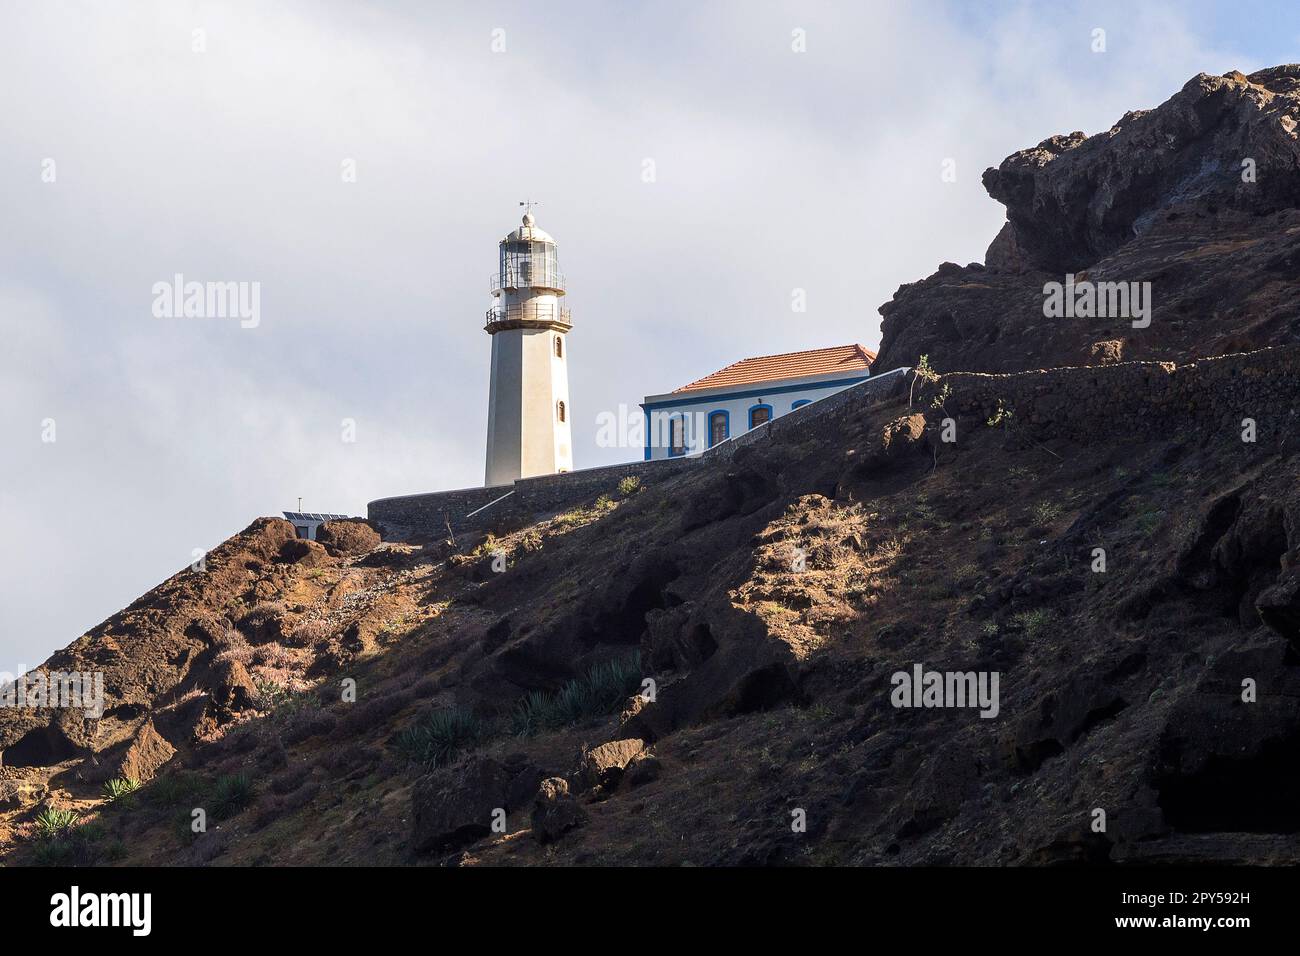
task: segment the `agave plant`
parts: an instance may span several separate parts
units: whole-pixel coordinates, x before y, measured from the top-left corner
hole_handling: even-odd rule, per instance
[[[249,777],[244,774],[234,774],[219,777],[214,783],[210,796],[210,809],[213,817],[218,820],[225,819],[238,813],[251,804],[255,796],[255,789]]]
[[[446,764],[458,753],[474,745],[484,736],[485,732],[482,722],[471,712],[458,708],[449,708],[429,712],[399,734],[395,741],[396,748],[411,761],[431,768]]]
[[[120,777],[108,781],[103,785],[102,793],[104,800],[109,803],[114,803],[135,793],[140,787],[139,781],[128,777]]]
[[[43,838],[52,839],[60,836],[70,831],[76,824],[80,814],[73,810],[67,809],[47,808],[38,815],[35,822],[38,834]]]
[[[511,716],[512,731],[521,736],[530,736],[544,730],[554,730],[617,711],[640,686],[641,674],[639,655],[634,654],[595,665],[584,675],[568,682],[552,695],[537,691],[530,693],[517,704]]]

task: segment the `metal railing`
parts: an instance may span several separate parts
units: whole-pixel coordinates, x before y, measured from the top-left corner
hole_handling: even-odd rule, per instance
[[[567,326],[571,326],[570,310],[565,307],[549,303],[528,303],[513,305],[500,305],[488,310],[486,314],[486,324],[490,326],[514,322],[528,322],[549,323]]]
[[[494,273],[490,278],[490,289],[493,295],[508,289],[531,288],[541,288],[565,291],[565,275],[555,270],[548,273],[545,269],[521,270],[508,269],[505,273]]]

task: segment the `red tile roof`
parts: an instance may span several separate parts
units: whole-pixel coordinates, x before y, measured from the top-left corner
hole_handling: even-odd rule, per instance
[[[737,386],[777,380],[799,378],[827,373],[855,373],[867,370],[877,354],[858,344],[852,344],[826,348],[743,359],[705,377],[674,390],[674,393],[726,386]]]

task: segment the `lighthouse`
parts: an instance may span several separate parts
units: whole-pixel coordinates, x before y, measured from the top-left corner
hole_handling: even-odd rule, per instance
[[[520,478],[572,470],[571,416],[567,379],[569,311],[564,305],[565,281],[558,269],[556,240],[536,225],[528,202],[521,226],[500,241],[498,269],[491,282],[493,305],[487,312],[485,330],[492,337],[485,480],[486,486],[507,485]]]

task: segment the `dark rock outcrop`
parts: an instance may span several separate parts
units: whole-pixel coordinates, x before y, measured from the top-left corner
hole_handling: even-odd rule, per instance
[[[1005,371],[1114,362],[1118,359],[1180,360],[1300,342],[1300,315],[1289,292],[1300,273],[1300,65],[1286,65],[1251,74],[1199,75],[1158,108],[1127,113],[1106,133],[1057,135],[1011,156],[984,174],[984,187],[1007,208],[1008,222],[991,242],[984,264],[942,264],[931,277],[902,286],[883,307],[882,342],[873,368],[878,372],[913,364],[924,353],[939,371]],[[1059,318],[1044,314],[1045,282],[1064,283],[1068,273],[1079,282],[1150,282],[1150,326],[1136,328],[1130,315]]]
[[[1300,66],[1280,66],[1247,76],[1234,72],[1223,76],[1197,75],[1159,108],[1127,112],[1110,130],[1090,137],[1080,132],[1051,137],[1032,148],[1017,152],[983,175],[983,183],[991,196],[1006,206],[1011,234],[993,258],[1003,259],[1009,244],[1035,267],[1048,272],[1080,271],[1146,234],[1158,220],[1177,210],[1194,217],[1196,211],[1234,210],[1258,217],[1300,205]]]
[[[412,794],[414,822],[412,846],[416,852],[447,849],[471,842],[490,833],[494,812],[506,809],[513,774],[501,763],[491,758],[475,756],[458,765],[434,771],[418,780]]]
[[[151,720],[146,720],[130,740],[114,752],[104,756],[92,755],[83,765],[82,778],[91,782],[100,782],[117,778],[124,778],[141,784],[149,780],[175,755],[176,750],[156,729]]]
[[[589,750],[583,754],[578,775],[586,787],[602,786],[607,788],[616,786],[628,764],[644,750],[644,742],[638,739],[620,739],[603,744]]]
[[[567,781],[557,777],[543,780],[538,789],[530,818],[532,834],[539,843],[550,843],[560,838],[565,832],[583,824],[587,818],[586,813],[570,793]]]

